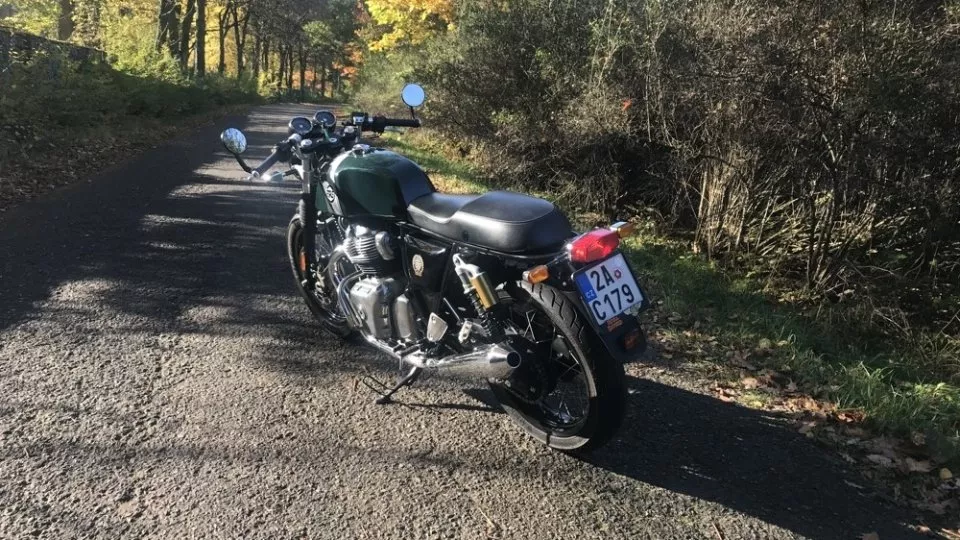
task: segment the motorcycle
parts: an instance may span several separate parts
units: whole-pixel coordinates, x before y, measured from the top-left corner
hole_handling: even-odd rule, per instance
[[[355,111],[341,124],[330,110],[320,110],[311,118],[297,116],[288,122],[288,135],[258,167],[250,167],[241,156],[247,145],[242,131],[226,129],[220,139],[251,179],[278,182],[289,176],[300,181],[300,201],[287,229],[287,250],[295,285],[313,314],[332,333],[342,338],[355,336],[410,368],[376,403],[388,404],[396,391],[415,382],[425,371],[485,379],[500,405],[525,432],[554,449],[577,453],[601,446],[617,432],[626,411],[624,363],[637,359],[647,345],[636,315],[649,304],[619,246],[621,238],[633,233],[633,225],[623,222],[577,234],[566,216],[547,200],[502,190],[472,195],[440,194],[417,163],[392,151],[363,143],[363,132],[382,134],[387,128],[420,128],[416,110],[426,100],[422,87],[408,83],[400,94],[412,118],[388,118]],[[279,161],[292,165],[288,171],[266,174]]]

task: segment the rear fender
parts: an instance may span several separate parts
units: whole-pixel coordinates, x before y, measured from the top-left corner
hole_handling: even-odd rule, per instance
[[[545,283],[558,290],[568,298],[588,324],[593,331],[598,341],[602,343],[612,357],[624,363],[638,360],[646,350],[646,336],[636,316],[628,313],[624,313],[607,321],[602,325],[598,325],[588,311],[588,307],[577,290],[573,280],[573,276],[577,269],[564,253],[548,263],[549,275]],[[635,335],[635,343],[631,348],[626,348],[627,336]],[[644,294],[644,302],[639,306],[641,310],[649,306],[648,300]]]
[[[575,290],[561,289],[562,293],[569,299],[593,331],[598,341],[602,343],[612,357],[623,363],[638,361],[645,351],[647,343],[646,336],[636,316],[625,313],[611,319],[602,326],[596,324],[595,320],[590,315],[579,293]],[[630,350],[626,346],[626,337],[632,333],[636,334],[636,343]]]

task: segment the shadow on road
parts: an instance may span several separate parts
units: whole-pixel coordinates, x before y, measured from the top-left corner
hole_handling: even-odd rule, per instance
[[[631,408],[619,438],[590,457],[587,461],[604,469],[676,492],[715,502],[811,538],[820,539],[858,538],[863,533],[878,531],[880,538],[923,538],[903,524],[910,517],[864,493],[854,485],[863,481],[852,476],[838,460],[786,425],[784,418],[722,402],[714,398],[648,380],[630,378]],[[884,521],[877,522],[877,516],[884,516]]]

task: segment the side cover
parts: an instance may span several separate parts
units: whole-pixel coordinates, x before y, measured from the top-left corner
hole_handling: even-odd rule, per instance
[[[360,147],[337,157],[331,164],[328,177],[317,191],[317,208],[330,207],[334,214],[349,216],[365,215],[386,218],[406,219],[409,202],[423,195],[436,191],[423,170],[415,163],[402,155],[383,149]]]

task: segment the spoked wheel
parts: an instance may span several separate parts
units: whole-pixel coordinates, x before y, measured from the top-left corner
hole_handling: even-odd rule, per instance
[[[507,412],[528,434],[555,449],[571,452],[583,452],[603,444],[615,434],[623,418],[626,402],[625,378],[622,364],[609,357],[601,344],[594,347],[595,337],[593,331],[567,298],[554,288],[541,284],[533,285],[520,281],[508,301],[510,313],[510,330],[531,346],[535,359],[522,365],[508,382],[510,389],[498,383],[491,383],[494,392]]]
[[[312,313],[323,325],[327,329],[339,336],[346,337],[352,332],[339,306],[336,297],[335,286],[326,275],[311,275],[310,259],[304,247],[303,236],[303,228],[299,215],[295,215],[288,226],[287,241],[288,255],[296,286]],[[318,249],[332,251],[332,246],[319,245]],[[318,280],[326,280],[319,284]]]

